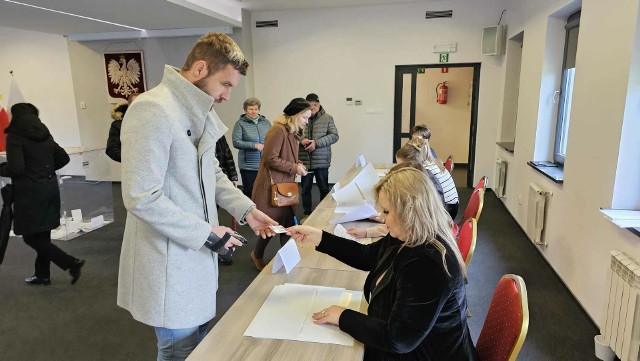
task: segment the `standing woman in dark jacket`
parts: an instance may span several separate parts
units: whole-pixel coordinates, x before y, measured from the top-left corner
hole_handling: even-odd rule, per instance
[[[113,160],[120,163],[121,161],[121,145],[120,136],[123,118],[129,106],[140,93],[134,93],[129,96],[127,103],[119,104],[112,109],[111,116],[113,120],[110,127],[106,150],[106,154]]]
[[[245,113],[240,116],[233,129],[232,140],[234,147],[238,149],[238,164],[242,180],[242,191],[247,197],[251,198],[254,183],[258,173],[261,158],[267,132],[271,127],[270,121],[263,116],[259,114],[261,103],[257,98],[248,98],[243,105]]]
[[[333,324],[365,345],[364,360],[476,361],[478,357],[469,332],[466,313],[467,305],[464,280],[465,264],[456,245],[450,226],[451,221],[432,183],[423,172],[411,167],[406,167],[389,173],[379,181],[375,188],[378,205],[382,208],[383,218],[389,234],[375,243],[363,245],[308,226],[291,227],[287,231],[297,240],[314,244],[317,251],[325,253],[353,267],[369,272],[364,285],[364,294],[369,304],[367,314],[333,305],[312,315],[316,324]]]
[[[69,162],[69,156],[53,139],[48,129],[38,118],[38,109],[30,103],[18,103],[11,107],[12,120],[5,130],[7,134],[7,162],[0,165],[0,176],[11,177],[14,188],[14,233],[23,236],[24,241],[38,253],[35,263],[35,275],[26,279],[27,283],[34,285],[50,285],[50,262],[54,263],[63,270],[68,270],[71,276],[71,283],[75,284],[80,276],[80,272],[85,261],[70,256],[51,243],[51,231],[60,225],[60,194],[55,171],[61,168]]]

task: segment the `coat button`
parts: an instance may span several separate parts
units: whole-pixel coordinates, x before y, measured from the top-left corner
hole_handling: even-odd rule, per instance
[[[189,130],[187,130],[187,135],[190,136],[191,136],[191,131]]]

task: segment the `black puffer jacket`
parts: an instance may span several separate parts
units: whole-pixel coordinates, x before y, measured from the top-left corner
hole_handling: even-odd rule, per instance
[[[121,147],[120,134],[122,125],[122,121],[126,112],[128,108],[128,104],[120,104],[115,107],[112,111],[111,116],[113,120],[110,127],[108,141],[107,139],[106,153],[111,159],[117,162],[121,162]]]
[[[224,135],[217,141],[215,151],[215,155],[218,160],[220,164],[220,167],[225,175],[232,181],[238,181],[238,176],[233,157],[229,146]]]
[[[300,145],[299,152],[299,159],[308,170],[329,168],[331,163],[331,145],[338,141],[339,135],[332,116],[325,112],[324,108],[321,107],[318,113],[313,117],[309,119],[308,125],[304,130],[303,138],[312,139],[316,140],[316,149],[311,152],[306,151],[301,143]]]
[[[59,226],[60,212],[60,194],[55,171],[61,168],[69,162],[69,156],[53,139],[48,129],[38,118],[37,111],[32,105],[26,106],[22,103],[12,106],[12,120],[9,127],[5,131],[7,135],[7,162],[0,165],[0,176],[11,177],[14,188],[14,232],[19,235],[36,233],[51,230]]]

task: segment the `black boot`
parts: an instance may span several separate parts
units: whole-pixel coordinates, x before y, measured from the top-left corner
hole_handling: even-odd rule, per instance
[[[69,274],[72,276],[71,283],[73,286],[78,280],[81,274],[81,269],[84,265],[85,264],[85,260],[76,259],[73,264],[69,269]]]
[[[47,286],[51,285],[51,282],[49,278],[39,278],[35,275],[25,279],[25,282],[31,285],[38,285]]]

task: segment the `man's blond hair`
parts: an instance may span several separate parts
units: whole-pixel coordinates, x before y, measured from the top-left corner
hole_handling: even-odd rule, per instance
[[[249,65],[242,51],[235,41],[226,34],[213,32],[209,32],[201,37],[193,47],[188,55],[186,60],[182,68],[183,71],[188,71],[197,61],[204,60],[207,64],[209,77],[229,64],[241,74],[245,75]]]

